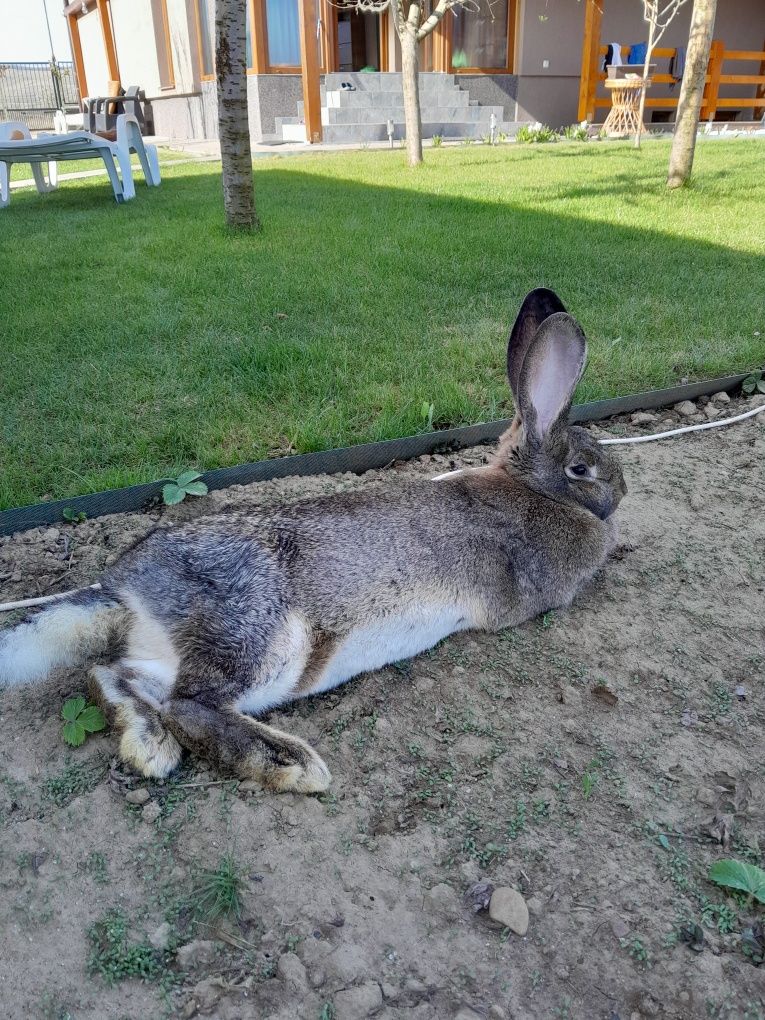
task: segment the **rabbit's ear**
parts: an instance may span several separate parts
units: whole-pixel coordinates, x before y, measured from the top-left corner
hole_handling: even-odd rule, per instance
[[[587,354],[587,346],[584,334],[577,322],[564,311],[548,316],[539,328],[530,345],[520,376],[518,397],[520,414],[527,437],[544,438],[559,420],[567,418],[577,384],[584,370]]]
[[[509,337],[507,353],[507,374],[517,409],[521,371],[525,357],[531,343],[543,321],[552,314],[567,311],[555,292],[545,288],[539,288],[528,293],[523,302]]]

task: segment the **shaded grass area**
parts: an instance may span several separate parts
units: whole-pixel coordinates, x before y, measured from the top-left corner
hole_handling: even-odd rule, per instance
[[[509,412],[504,367],[506,333],[524,293],[536,285],[552,286],[583,324],[591,345],[590,369],[577,398],[585,400],[755,367],[763,361],[765,209],[761,172],[765,143],[755,140],[699,143],[695,187],[672,195],[664,191],[668,143],[648,143],[637,153],[626,145],[485,148],[473,146],[430,151],[425,166],[410,173],[401,151],[323,154],[256,160],[255,177],[262,234],[230,237],[223,229],[219,167],[210,163],[166,168],[160,190],[137,185],[137,200],[118,208],[105,180],[70,182],[49,196],[17,191],[2,218],[0,246],[5,357],[0,392],[4,452],[0,504],[6,507],[172,475],[193,464],[206,469],[294,451],[301,452],[398,436],[423,429],[421,404],[433,402],[437,427],[484,420]]]

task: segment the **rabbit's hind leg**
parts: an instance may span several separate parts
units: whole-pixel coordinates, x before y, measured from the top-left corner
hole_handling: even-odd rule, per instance
[[[180,762],[183,750],[175,738],[164,725],[161,715],[164,706],[158,702],[152,693],[153,677],[143,676],[133,668],[117,662],[114,666],[94,666],[91,673],[105,707],[113,713],[116,726],[122,731],[120,743],[120,757],[146,777],[164,778],[171,773]]]
[[[254,779],[267,789],[276,792],[314,793],[326,790],[331,780],[330,771],[317,753],[303,740],[266,725],[239,711],[234,707],[212,708],[198,700],[187,698],[174,698],[164,708],[163,722],[181,744],[243,779]]]

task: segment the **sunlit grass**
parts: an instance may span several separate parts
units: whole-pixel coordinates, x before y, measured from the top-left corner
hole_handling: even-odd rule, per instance
[[[669,145],[651,141],[637,154],[628,145],[570,144],[545,147],[449,147],[426,152],[425,166],[409,172],[399,149],[256,160],[255,179],[262,234],[230,237],[223,231],[219,164],[166,167],[162,187],[150,190],[138,179],[136,201],[117,207],[105,178],[66,183],[51,196],[15,190],[10,207],[0,213],[0,304],[5,344],[0,392],[3,446],[0,503],[7,506],[175,475],[185,467],[213,468],[282,453],[320,449],[407,434],[422,428],[421,404],[433,402],[437,426],[485,420],[508,413],[504,366],[506,333],[524,293],[538,285],[552,286],[582,323],[590,339],[591,364],[577,399],[584,400],[747,369],[765,360],[765,222],[762,174],[765,142],[700,142],[694,187],[671,195],[663,188]]]

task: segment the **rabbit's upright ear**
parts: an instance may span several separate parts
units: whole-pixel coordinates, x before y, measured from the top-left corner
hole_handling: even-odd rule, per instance
[[[587,354],[587,345],[583,331],[574,319],[564,311],[546,317],[531,342],[520,374],[518,398],[520,414],[527,438],[543,439],[558,421],[567,419],[577,384],[584,370]]]
[[[545,288],[537,288],[526,295],[510,334],[507,352],[507,374],[517,409],[521,371],[526,354],[543,321],[552,314],[567,311],[555,292]]]

